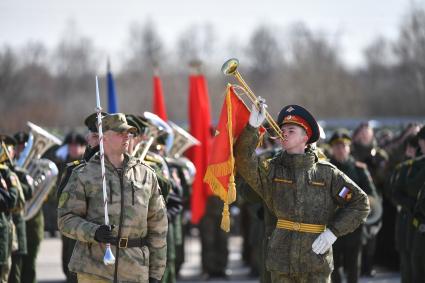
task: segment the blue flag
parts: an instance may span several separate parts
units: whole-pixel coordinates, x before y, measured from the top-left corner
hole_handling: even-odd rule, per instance
[[[118,111],[117,99],[115,90],[115,86],[114,81],[110,68],[110,63],[108,59],[107,68],[107,87],[108,107],[108,113],[117,113]]]

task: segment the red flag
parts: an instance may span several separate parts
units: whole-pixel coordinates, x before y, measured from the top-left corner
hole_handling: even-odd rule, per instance
[[[245,127],[249,120],[250,112],[242,100],[236,94],[232,86],[228,86],[226,96],[223,105],[213,141],[211,150],[212,154],[210,156],[204,180],[211,188],[215,195],[221,198],[224,203],[222,223],[221,225],[222,229],[228,232],[230,228],[229,205],[236,200],[236,191],[234,177],[234,166],[233,145]]]
[[[210,131],[211,125],[211,121],[209,101],[207,87],[205,79],[202,75],[191,75],[189,79],[189,126],[191,135],[192,135],[202,143],[197,146],[193,146],[188,152],[188,156],[194,164],[197,170],[192,188],[191,203],[192,218],[191,220],[193,224],[198,224],[205,212],[206,200],[212,193],[207,184],[202,181],[206,170],[211,141],[211,135]]]
[[[166,112],[166,108],[164,99],[163,94],[162,84],[160,79],[159,76],[154,76],[153,79],[153,89],[154,93],[153,106],[153,112],[166,122],[168,120]]]

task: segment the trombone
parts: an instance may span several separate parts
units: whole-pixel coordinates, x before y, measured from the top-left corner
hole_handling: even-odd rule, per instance
[[[237,80],[242,84],[242,88],[247,95],[251,102],[258,107],[258,99],[243,78],[237,69],[239,65],[239,60],[235,58],[232,58],[228,60],[222,65],[221,71],[226,75],[234,75]],[[280,128],[275,121],[271,115],[265,110],[266,119],[272,128],[278,136],[280,139],[284,140],[283,136],[282,136]]]

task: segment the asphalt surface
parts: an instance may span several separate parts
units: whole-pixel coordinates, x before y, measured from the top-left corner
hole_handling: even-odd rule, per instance
[[[37,263],[37,274],[38,282],[45,283],[65,282],[65,277],[62,272],[61,259],[61,240],[58,238],[46,238],[42,243],[40,252]],[[228,277],[225,279],[205,281],[210,283],[223,282],[250,283],[259,282],[258,278],[253,278],[249,276],[249,269],[242,264],[240,251],[242,241],[240,237],[231,237],[229,242],[230,254],[228,270]],[[186,243],[186,261],[182,268],[180,277],[178,282],[190,283],[195,282],[205,282],[201,276],[201,270],[200,246],[199,239],[195,237],[188,237]],[[390,283],[400,282],[400,277],[398,273],[384,271],[378,267],[378,272],[376,277],[372,278],[361,278],[360,282],[363,283],[369,282]]]

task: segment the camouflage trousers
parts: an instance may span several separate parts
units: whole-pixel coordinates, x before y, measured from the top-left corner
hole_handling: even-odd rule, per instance
[[[11,259],[9,256],[8,262],[6,264],[0,265],[0,282],[3,283],[7,283],[10,271],[11,265]]]
[[[107,283],[112,282],[112,281],[99,277],[90,274],[84,273],[77,273],[78,282],[81,283]]]
[[[271,277],[272,283],[331,283],[330,274],[320,273],[307,273],[293,274],[289,274],[273,271],[271,271]]]

